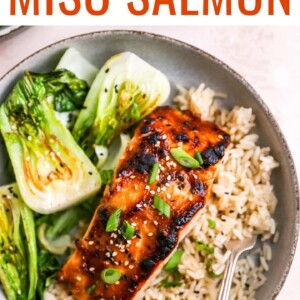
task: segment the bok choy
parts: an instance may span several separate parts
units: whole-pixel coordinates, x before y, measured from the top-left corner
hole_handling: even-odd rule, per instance
[[[165,75],[134,54],[129,52],[124,52],[110,58],[101,69],[93,83],[84,103],[85,109],[81,110],[74,127],[73,132],[75,139],[91,159],[96,163],[96,157],[94,145],[101,145],[107,147],[115,137],[132,125],[139,121],[155,109],[156,106],[161,104],[168,98],[170,91],[170,85],[168,80]]]
[[[86,83],[67,70],[59,70],[44,74],[35,74],[26,72],[13,89],[0,109],[0,129],[5,141],[6,145],[14,170],[20,192],[26,204],[36,212],[47,214],[61,210],[88,198],[99,190],[101,183],[100,177],[95,167],[74,140],[71,134],[56,117],[54,110],[67,111],[82,106],[82,101],[85,97],[87,89]]]
[[[34,218],[32,211],[23,203],[16,184],[0,187],[0,276],[0,280],[8,300],[30,300],[35,298],[38,277],[37,264],[37,251]]]

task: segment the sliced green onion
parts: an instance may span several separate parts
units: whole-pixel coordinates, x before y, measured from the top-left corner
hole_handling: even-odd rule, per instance
[[[183,282],[177,281],[169,281],[169,276],[168,276],[159,284],[158,288],[164,288],[179,287],[183,285]]]
[[[176,268],[178,265],[184,252],[185,251],[179,250],[177,251],[176,251],[164,267],[165,270],[170,270]]]
[[[200,152],[196,152],[195,155],[196,160],[198,161],[201,166],[204,162],[202,156]]]
[[[181,165],[188,168],[198,168],[200,167],[199,162],[183,150],[179,148],[172,148],[170,152],[174,159]]]
[[[152,168],[151,171],[149,179],[148,184],[153,184],[155,182],[157,174],[158,174],[159,169],[160,165],[159,163],[155,163]]]
[[[207,273],[210,278],[215,279],[222,277],[224,272],[221,272],[223,273],[216,275],[218,274],[215,274],[212,270],[212,265],[213,261],[211,259],[207,261],[206,265],[206,269]]]
[[[122,210],[121,208],[119,209],[118,209],[112,214],[108,220],[106,227],[106,232],[111,232],[115,230],[119,226],[120,222],[120,218]]]
[[[155,195],[154,198],[154,207],[162,213],[167,217],[170,218],[170,206],[157,195]]]
[[[96,288],[98,284],[94,284],[90,286],[86,291],[88,295],[92,294],[93,292]]]
[[[134,234],[134,227],[132,226],[125,220],[122,225],[121,230],[121,231],[123,235],[126,239],[131,240]]]
[[[207,255],[212,254],[214,253],[214,249],[215,248],[211,247],[204,242],[202,241],[198,242],[195,243],[196,248],[200,251],[202,255]]]
[[[210,219],[206,220],[208,221],[208,227],[211,229],[215,229],[216,227],[216,222]]]
[[[106,185],[110,184],[112,181],[114,171],[112,170],[103,170],[103,172],[102,170],[100,174],[102,182],[102,183]]]
[[[108,284],[113,284],[117,282],[121,277],[122,276],[120,271],[116,269],[110,268],[106,268],[108,269],[104,269],[101,273],[101,277],[104,282]]]

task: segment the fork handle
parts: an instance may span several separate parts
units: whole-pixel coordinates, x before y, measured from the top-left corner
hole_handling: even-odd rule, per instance
[[[228,300],[229,298],[232,280],[234,273],[235,268],[237,261],[238,258],[240,254],[239,252],[232,252],[227,262],[224,273],[223,278],[221,284],[218,300]]]

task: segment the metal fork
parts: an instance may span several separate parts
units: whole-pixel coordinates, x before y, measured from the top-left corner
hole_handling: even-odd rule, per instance
[[[256,236],[253,236],[253,238],[246,239],[241,241],[237,240],[233,240],[226,243],[225,244],[226,248],[231,251],[231,254],[227,262],[221,284],[218,300],[228,300],[230,292],[232,280],[237,261],[240,255],[244,252],[251,249],[255,246],[257,238]]]

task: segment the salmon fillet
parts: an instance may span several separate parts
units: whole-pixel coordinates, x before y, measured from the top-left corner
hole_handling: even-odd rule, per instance
[[[230,142],[230,136],[212,123],[203,121],[197,116],[193,115],[189,112],[182,112],[167,106],[158,108],[140,123],[131,142],[120,161],[114,174],[112,183],[106,187],[103,198],[84,237],[76,243],[76,250],[59,274],[59,279],[64,285],[67,291],[77,299],[83,300],[88,299],[123,300],[135,299],[151,278],[167,261],[180,242],[192,227],[197,215],[203,208],[218,167]],[[120,225],[125,220],[135,228],[134,238],[127,240],[118,229],[110,233],[106,232],[106,226],[109,218],[116,210],[122,208]],[[203,163],[200,168],[187,168],[178,163],[171,155],[170,150],[179,147],[189,154],[194,157],[196,152],[201,152]],[[113,284],[107,284],[101,280],[101,271],[107,268],[113,268],[119,270],[122,275],[119,281]],[[170,206],[170,218],[163,214],[153,205],[155,195],[159,196],[162,200]],[[155,182],[149,186],[148,182],[152,167],[155,162],[160,162],[160,170]]]

